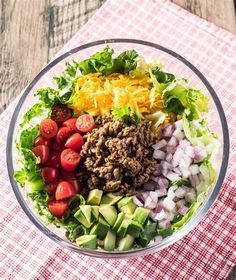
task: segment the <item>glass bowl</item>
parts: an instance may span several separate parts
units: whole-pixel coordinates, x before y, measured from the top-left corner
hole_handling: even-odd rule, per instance
[[[229,137],[226,119],[221,103],[214,90],[202,73],[186,59],[180,55],[166,48],[154,43],[139,40],[129,39],[110,39],[106,40],[101,40],[82,45],[63,54],[47,65],[33,80],[25,90],[18,103],[12,117],[8,133],[7,144],[7,166],[11,184],[14,192],[19,203],[33,224],[47,236],[58,244],[78,253],[93,257],[106,258],[113,258],[136,257],[153,253],[161,250],[179,240],[191,231],[203,218],[215,200],[219,192],[223,182],[227,168],[229,153]],[[16,134],[23,116],[28,109],[38,101],[33,95],[38,88],[50,86],[55,88],[55,82],[52,77],[59,75],[64,69],[65,62],[75,60],[79,61],[89,57],[92,54],[108,45],[114,49],[115,53],[119,53],[128,49],[136,49],[143,57],[148,58],[157,59],[161,61],[167,71],[173,73],[178,77],[184,77],[188,79],[191,86],[201,89],[209,98],[210,108],[209,113],[205,115],[210,129],[218,135],[221,146],[218,155],[218,177],[214,187],[207,194],[203,203],[195,214],[181,230],[166,238],[159,244],[154,243],[145,248],[132,250],[125,252],[108,252],[101,250],[92,250],[80,248],[73,243],[67,240],[64,234],[64,230],[56,228],[54,225],[46,226],[42,223],[31,202],[26,196],[24,189],[19,186],[13,177],[14,170],[17,170],[17,151],[15,145]]]

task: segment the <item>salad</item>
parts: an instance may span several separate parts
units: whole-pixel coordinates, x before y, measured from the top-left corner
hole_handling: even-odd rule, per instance
[[[147,246],[153,242],[158,243],[184,226],[195,213],[203,201],[204,197],[216,180],[217,170],[215,164],[219,143],[216,135],[209,130],[202,114],[208,111],[208,99],[200,90],[190,87],[187,80],[165,71],[159,61],[148,62],[134,50],[127,50],[115,57],[113,49],[107,47],[81,62],[74,61],[65,65],[65,71],[59,76],[54,78],[57,85],[56,89],[49,87],[39,89],[34,95],[39,101],[26,112],[20,125],[16,141],[20,169],[14,172],[15,180],[24,188],[44,223],[65,229],[65,237],[82,248],[112,251],[116,250],[124,251]]]

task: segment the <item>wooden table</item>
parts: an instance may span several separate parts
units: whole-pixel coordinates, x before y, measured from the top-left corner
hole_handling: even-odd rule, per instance
[[[47,63],[61,48],[87,21],[94,13],[106,0],[0,0],[0,75],[1,79],[0,88],[0,112],[2,112],[6,107]],[[236,22],[235,7],[236,1],[232,0],[172,0],[172,1],[193,13],[210,21],[236,34]],[[233,272],[228,279],[234,279],[235,273],[233,277]]]

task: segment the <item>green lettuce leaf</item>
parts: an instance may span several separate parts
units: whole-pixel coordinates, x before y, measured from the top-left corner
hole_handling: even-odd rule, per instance
[[[117,108],[119,107],[114,107],[112,111],[112,113],[114,117],[116,120],[120,120],[124,122],[125,124],[129,126],[133,124],[133,125],[137,126],[141,121],[141,116],[137,110],[134,110],[133,114],[131,111],[131,110],[128,105],[122,105],[124,106]]]
[[[17,148],[24,148],[31,149],[33,147],[35,138],[40,135],[39,129],[39,125],[37,125],[33,127],[30,127],[21,131],[20,131],[17,142]]]
[[[58,91],[57,91],[52,88],[48,87],[49,88],[42,88],[37,91],[34,95],[34,96],[38,97],[39,100],[43,102],[44,107],[52,107],[55,103],[59,101],[58,98]],[[42,106],[42,104],[38,104],[41,106]]]
[[[14,178],[23,188],[27,180],[27,171],[23,169],[24,170],[18,170],[14,172]]]

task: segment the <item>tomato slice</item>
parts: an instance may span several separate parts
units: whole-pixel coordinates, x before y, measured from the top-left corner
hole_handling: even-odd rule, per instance
[[[94,120],[92,116],[88,114],[83,114],[85,115],[82,115],[77,119],[76,124],[77,129],[81,132],[89,132],[94,128],[95,124]]]
[[[36,156],[40,158],[40,163],[42,164],[46,162],[49,156],[49,150],[48,146],[44,145],[39,145],[35,147],[32,150],[32,151]]]
[[[60,173],[61,178],[66,181],[68,181],[75,180],[76,178],[75,173],[74,171],[70,172],[63,169],[62,169]]]
[[[74,134],[68,138],[65,144],[65,147],[70,148],[77,151],[81,150],[83,143],[84,145],[83,137],[78,133],[76,133]]]
[[[48,138],[52,138],[57,134],[58,128],[57,123],[54,121],[50,119],[45,119],[43,120],[42,120],[39,127],[41,135],[45,138],[50,139]]]
[[[42,168],[42,176],[45,182],[54,182],[58,177],[58,173],[59,175],[58,169],[53,167],[46,167]]]
[[[74,131],[74,132],[78,131],[76,127],[76,124],[77,118],[71,118],[69,119],[64,122],[63,122],[62,126],[64,126],[72,128]]]
[[[51,200],[49,201],[48,202],[48,207],[51,213],[57,217],[60,218],[64,215],[68,208],[68,202],[66,201],[59,201]]]
[[[79,153],[73,150],[68,148],[68,149],[63,150],[61,154],[61,165],[64,170],[69,171],[74,171],[77,166],[78,165],[80,161],[80,157]]]
[[[74,133],[73,129],[72,129],[69,127],[61,127],[58,131],[56,138],[57,143],[60,145],[64,145],[68,138]]]
[[[65,121],[70,118],[71,115],[70,110],[66,105],[62,104],[57,104],[52,107],[51,119],[55,121],[57,124],[61,124]]]
[[[52,151],[49,155],[48,159],[45,165],[50,167],[54,167],[59,168],[60,166],[60,152],[58,151]]]
[[[59,183],[56,190],[55,196],[56,200],[61,200],[69,198],[76,194],[76,191],[73,185],[66,181],[63,181]]]
[[[76,192],[77,193],[81,193],[81,186],[78,181],[79,180],[69,180],[68,182],[73,186]]]
[[[49,139],[45,138],[40,135],[41,136],[39,136],[35,139],[34,144],[35,146],[44,145],[50,148],[52,143],[51,139]]]
[[[54,195],[55,194],[58,183],[58,181],[55,181],[55,182],[48,184],[45,186],[45,191],[50,194]]]

